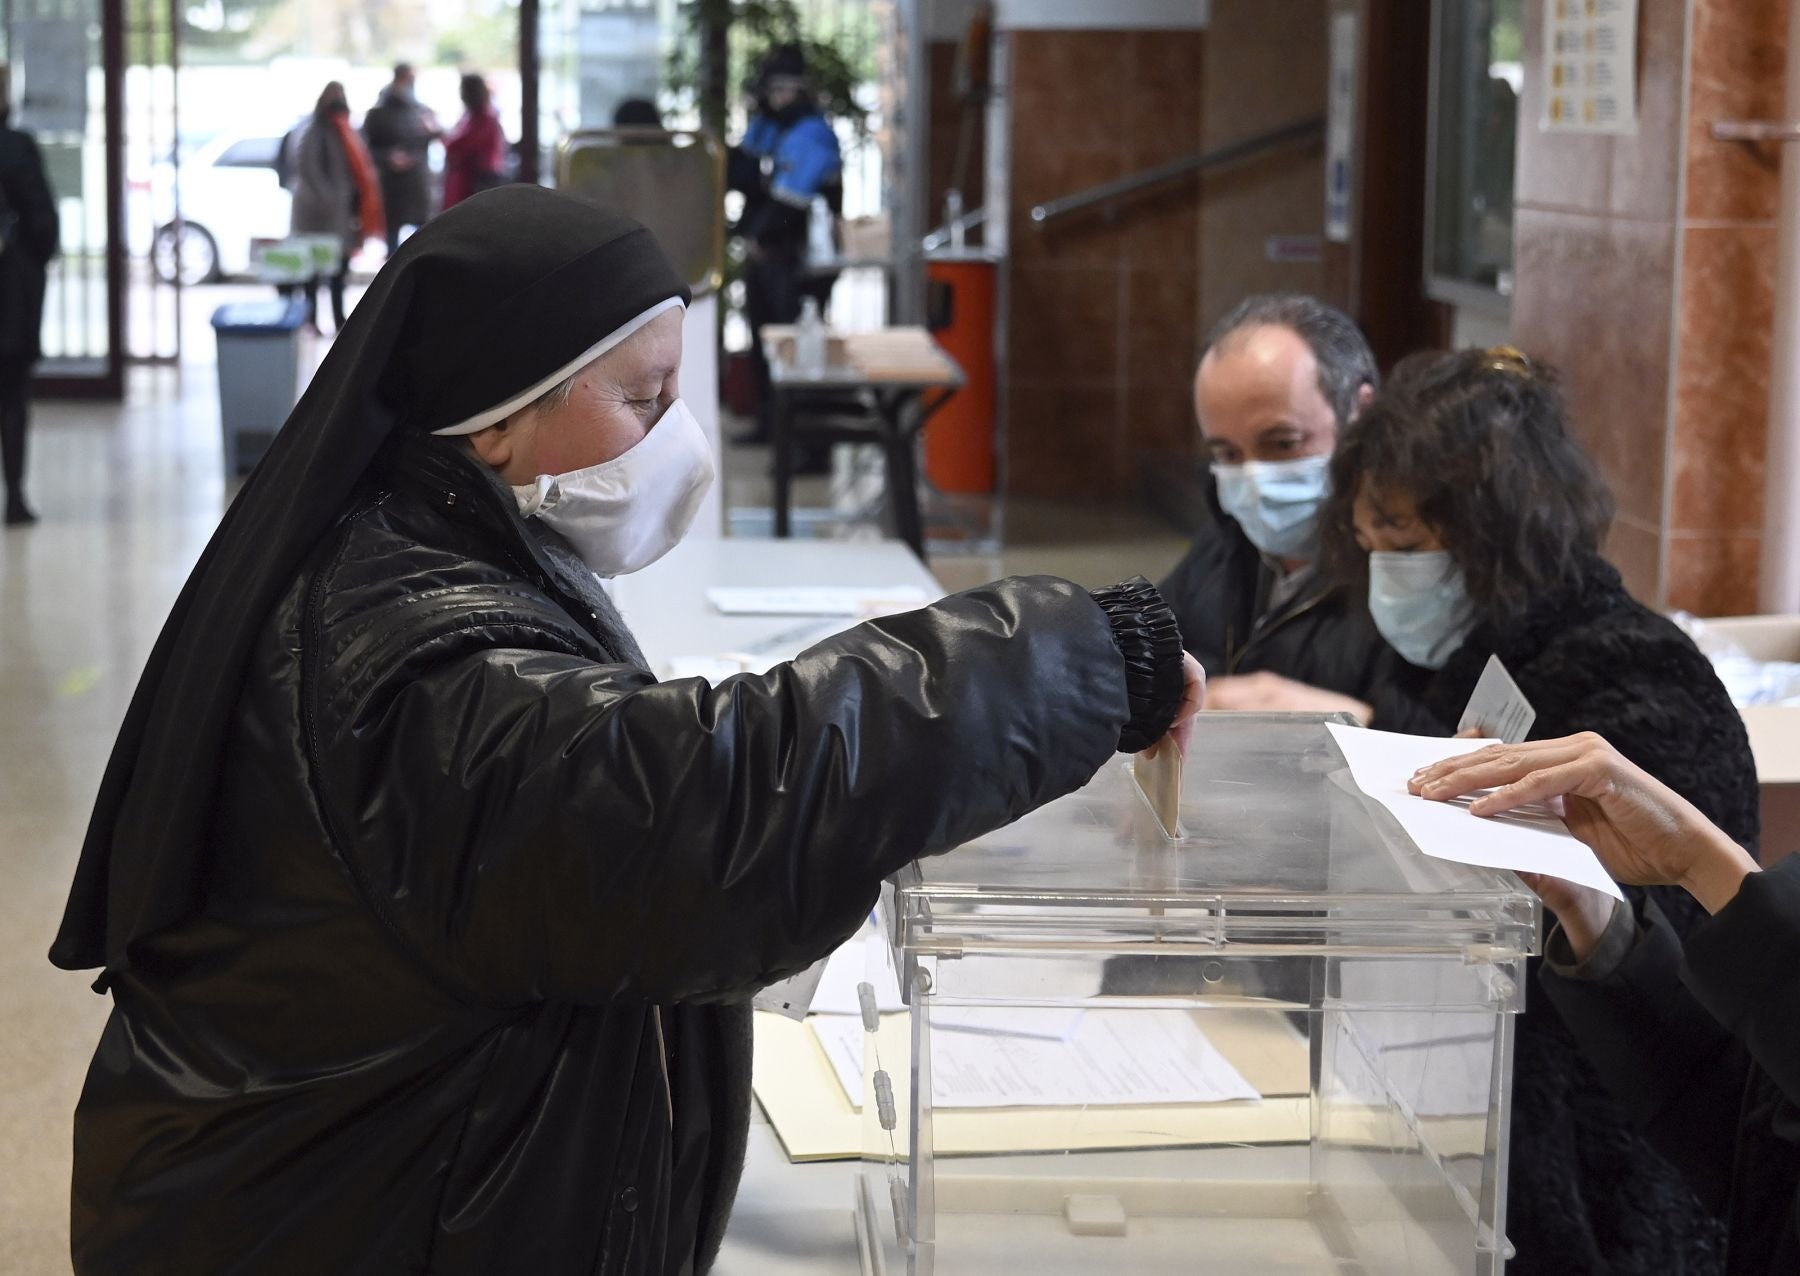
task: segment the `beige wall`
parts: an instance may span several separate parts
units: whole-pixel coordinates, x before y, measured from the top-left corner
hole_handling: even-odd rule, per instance
[[[1202,146],[1213,148],[1326,112],[1328,0],[1285,0],[1277,6],[1253,0],[1215,0],[1202,71]],[[1271,235],[1321,236],[1323,227],[1324,176],[1322,147],[1285,150],[1205,180],[1200,215],[1200,312],[1201,334],[1247,294],[1279,290],[1319,293],[1324,285],[1323,264],[1269,261],[1265,243]]]
[[[1115,219],[1086,214],[1042,232],[1028,222],[1031,205],[1322,112],[1326,78],[1326,0],[1287,0],[1273,7],[1250,0],[1215,0],[1207,31],[1028,31],[1011,33],[1010,205],[1006,391],[1008,490],[1019,496],[1123,496],[1139,490],[1146,475],[1190,469],[1200,454],[1191,408],[1190,382],[1207,325],[1248,292],[1285,288],[1316,291],[1322,282],[1320,264],[1269,261],[1268,237],[1322,233],[1322,148],[1286,151],[1128,204]]]

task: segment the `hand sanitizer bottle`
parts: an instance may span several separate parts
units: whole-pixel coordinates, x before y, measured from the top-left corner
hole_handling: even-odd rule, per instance
[[[804,299],[795,339],[795,369],[804,378],[815,379],[823,376],[827,367],[827,334],[816,297],[809,296]]]

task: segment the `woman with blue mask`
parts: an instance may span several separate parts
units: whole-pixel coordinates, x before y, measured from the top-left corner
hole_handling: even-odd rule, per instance
[[[1489,659],[1497,655],[1537,713],[1531,737],[1544,739],[1597,731],[1636,764],[1687,799],[1743,846],[1755,848],[1759,821],[1753,762],[1742,723],[1709,663],[1677,627],[1631,597],[1601,551],[1614,506],[1597,470],[1571,434],[1555,375],[1511,348],[1414,355],[1397,366],[1386,388],[1340,439],[1321,525],[1323,559],[1336,580],[1365,597],[1375,625],[1400,656],[1425,674],[1418,707],[1446,736],[1453,731]],[[1681,1179],[1632,1128],[1590,1068],[1554,1007],[1533,1003],[1518,1030],[1508,1232],[1518,1251],[1508,1275],[1580,1272],[1647,1273],[1719,1271],[1719,1225]],[[1681,932],[1700,918],[1693,901],[1679,890],[1633,888],[1636,904],[1650,896]]]

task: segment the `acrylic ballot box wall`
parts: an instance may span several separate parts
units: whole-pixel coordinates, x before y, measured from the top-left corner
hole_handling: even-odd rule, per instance
[[[1507,1130],[1514,1017],[1523,1007],[1524,958],[1538,949],[1537,901],[1513,875],[1430,859],[1353,787],[1320,717],[1231,715],[1205,718],[1187,760],[1182,838],[1167,837],[1119,758],[1086,788],[983,840],[912,867],[888,887],[861,1020],[865,1153],[857,1191],[864,1271],[892,1276],[1229,1273],[1499,1273],[1503,1270]],[[883,977],[900,979],[905,1007],[885,1011],[874,994]]]

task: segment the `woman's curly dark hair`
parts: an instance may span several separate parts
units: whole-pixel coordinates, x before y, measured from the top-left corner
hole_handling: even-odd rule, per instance
[[[1357,544],[1351,511],[1361,493],[1380,505],[1393,496],[1409,497],[1420,519],[1432,528],[1464,573],[1469,594],[1483,622],[1499,622],[1578,584],[1596,559],[1613,515],[1613,499],[1592,460],[1568,432],[1564,399],[1555,372],[1508,347],[1452,353],[1428,352],[1402,359],[1383,391],[1342,435],[1331,466],[1331,493],[1323,513],[1322,557],[1328,571],[1361,595],[1367,591],[1367,553]]]

